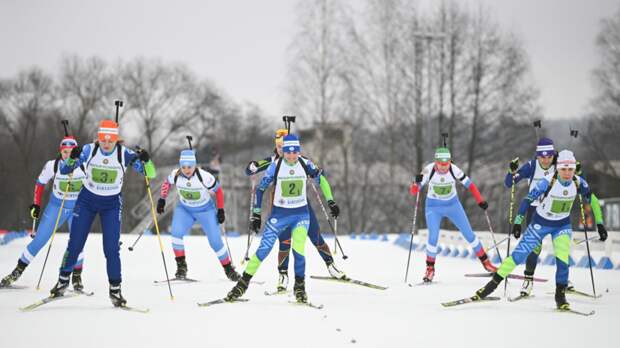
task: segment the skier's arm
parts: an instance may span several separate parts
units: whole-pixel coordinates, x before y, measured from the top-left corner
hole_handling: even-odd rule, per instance
[[[211,192],[215,194],[216,201],[216,205],[218,209],[224,209],[224,193],[222,188],[218,180],[210,173],[204,170],[200,169],[201,176],[206,182],[207,189]]]
[[[530,177],[532,173],[533,168],[530,161],[529,161],[524,164],[524,165],[520,167],[514,175],[514,182],[515,184],[522,180],[522,179]],[[509,171],[506,175],[504,183],[507,188],[511,188],[512,186],[512,182],[513,174]]]
[[[523,199],[519,207],[518,213],[515,219],[515,223],[522,221],[524,217],[532,202],[542,196],[547,189],[550,183],[545,179],[541,179],[537,184],[534,189],[529,192],[527,196]]]
[[[45,185],[52,179],[54,175],[54,171],[53,169],[54,165],[54,161],[48,161],[43,168],[35,183],[34,192],[33,203],[37,205],[41,205],[41,200],[45,189]]]
[[[79,167],[84,163],[85,163],[89,156],[91,151],[91,144],[87,144],[82,147],[79,157],[77,159],[73,159],[70,157],[65,160],[59,162],[59,169],[61,174],[68,174],[72,172],[75,168]]]
[[[162,185],[160,191],[160,197],[165,200],[169,194],[170,188],[174,182],[174,178],[176,174],[176,171],[173,171],[166,179]]]
[[[251,161],[247,166],[245,170],[246,177],[247,176],[249,176],[257,174],[267,169],[271,163],[273,158],[269,157],[258,161]]]
[[[272,162],[267,169],[265,175],[264,175],[256,189],[253,211],[260,214],[262,203],[262,199],[265,191],[273,181],[275,174],[276,162]]]
[[[428,166],[424,168],[420,174],[416,175],[411,185],[409,190],[411,195],[415,196],[428,182],[430,179],[430,175],[432,166]]]
[[[125,167],[131,165],[134,170],[138,173],[146,176],[150,179],[154,179],[156,176],[156,170],[154,164],[150,158],[147,153],[148,160],[144,162],[140,158],[140,154],[130,149],[125,148]],[[141,150],[145,153],[147,151]]]
[[[478,204],[482,203],[484,200],[482,196],[477,187],[465,173],[459,168],[452,163],[451,169],[454,176],[465,188],[469,190],[474,198]]]
[[[603,216],[601,207],[598,199],[595,194],[591,193],[591,204],[592,210],[596,224],[604,224]]]

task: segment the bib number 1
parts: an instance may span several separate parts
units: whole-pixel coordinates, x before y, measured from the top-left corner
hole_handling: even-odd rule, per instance
[[[571,211],[573,200],[553,200],[551,208],[551,212],[557,214],[567,213]]]

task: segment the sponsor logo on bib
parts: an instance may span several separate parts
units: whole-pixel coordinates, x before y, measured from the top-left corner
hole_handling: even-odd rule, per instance
[[[568,195],[568,191],[566,190],[564,190],[563,193],[564,196]]]
[[[546,176],[550,173],[547,171],[545,171],[544,174]]]
[[[109,160],[107,159],[103,159],[103,164],[106,164],[106,166],[109,162]]]
[[[541,229],[541,225],[537,224],[534,224],[534,228],[537,230],[540,230]]]
[[[294,175],[295,173],[295,172],[292,168],[289,172],[290,175]]]
[[[273,224],[276,224],[278,222],[277,218],[273,218],[271,220],[270,218],[270,222]]]
[[[280,204],[284,204],[285,203],[284,199],[280,199],[279,202]]]
[[[445,178],[441,177],[440,180],[440,182],[444,182],[445,180]]]
[[[192,184],[188,181],[186,184],[187,187],[190,187],[191,185]]]

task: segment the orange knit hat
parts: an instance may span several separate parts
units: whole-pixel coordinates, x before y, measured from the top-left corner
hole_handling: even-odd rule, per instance
[[[105,119],[100,122],[98,133],[98,140],[101,141],[109,140],[110,141],[118,141],[119,137],[119,132],[117,123],[111,120]]]

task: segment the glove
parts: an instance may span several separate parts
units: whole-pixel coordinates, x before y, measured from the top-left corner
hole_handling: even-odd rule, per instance
[[[512,229],[512,233],[516,239],[519,239],[521,235],[522,230],[522,226],[521,225],[523,221],[523,217],[522,215],[518,215],[515,217],[514,224]]]
[[[581,175],[582,173],[582,166],[580,161],[577,161],[576,164],[575,174],[577,175]]]
[[[488,208],[488,203],[485,201],[483,201],[479,203],[478,202],[478,206],[484,210],[487,210]]]
[[[415,184],[417,183],[412,183],[410,187],[409,191],[412,196],[416,196],[419,191],[419,185]]]
[[[423,176],[422,174],[418,174],[417,176],[416,174],[415,181],[415,182],[419,184],[420,183],[423,181]]]
[[[256,173],[258,169],[258,162],[254,161],[252,161],[248,164],[248,168],[251,173]]]
[[[340,211],[338,205],[332,200],[331,200],[327,202],[330,209],[330,210],[332,217],[337,218],[339,215]]]
[[[252,212],[252,217],[250,219],[250,226],[251,230],[257,233],[259,232],[261,225],[261,217],[260,213],[258,213],[254,212],[253,214]]]
[[[225,222],[225,212],[223,208],[219,208],[218,210],[217,208],[217,220],[219,224],[221,224]]]
[[[519,239],[521,235],[522,231],[522,226],[519,224],[514,224],[512,229],[512,233],[516,239]]]
[[[150,160],[150,156],[147,151],[143,149],[139,149],[137,152],[139,160],[143,162],[147,162]]]
[[[36,204],[32,204],[30,207],[30,214],[33,219],[39,219],[40,215],[40,206]],[[606,231],[605,234],[606,236]]]
[[[510,172],[514,174],[517,170],[519,165],[519,159],[518,157],[514,159],[509,163],[509,168]]]
[[[77,146],[73,148],[72,149],[70,155],[70,159],[75,160],[79,158],[81,154],[82,148],[78,146]]]
[[[608,235],[608,233],[606,229],[603,224],[597,224],[597,229],[600,239],[600,241],[604,241],[607,239]]]
[[[158,214],[162,214],[164,212],[164,208],[166,203],[165,199],[161,198],[160,197],[157,203],[157,209],[156,209]]]

